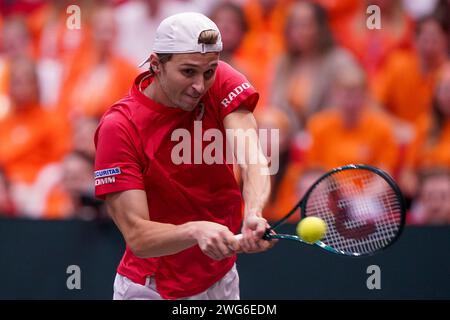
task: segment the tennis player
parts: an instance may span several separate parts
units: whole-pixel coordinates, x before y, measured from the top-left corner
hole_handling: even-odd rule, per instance
[[[102,117],[95,136],[96,152],[95,190],[98,197],[105,199],[109,213],[120,230],[127,244],[125,253],[118,267],[114,287],[114,299],[239,299],[239,280],[235,265],[237,252],[251,253],[264,251],[273,246],[273,241],[260,240],[268,224],[261,214],[270,192],[269,176],[261,173],[268,163],[245,163],[241,165],[243,185],[242,195],[233,173],[233,164],[225,161],[209,164],[199,160],[209,143],[190,140],[185,145],[189,147],[194,146],[193,151],[184,149],[181,155],[175,153],[181,137],[173,132],[189,133],[190,137],[198,137],[198,125],[200,120],[202,132],[213,129],[224,136],[228,130],[258,130],[252,113],[257,103],[259,95],[244,76],[219,59],[219,53],[222,49],[221,35],[216,25],[207,17],[198,13],[182,13],[165,18],[157,29],[153,51],[144,63],[149,63],[150,69],[137,77],[128,95],[113,105]],[[243,233],[243,240],[236,240],[234,233]],[[248,159],[250,148],[245,147],[242,151]],[[179,164],[179,157],[189,160]],[[239,151],[237,146],[232,149],[235,154]],[[222,155],[227,152],[225,142]],[[199,142],[202,148],[194,148]]]

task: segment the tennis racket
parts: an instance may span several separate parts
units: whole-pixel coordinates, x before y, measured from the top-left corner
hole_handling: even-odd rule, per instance
[[[300,201],[281,219],[265,232],[263,239],[267,240],[276,239],[284,239],[307,243],[295,234],[276,234],[277,228],[283,224],[294,214],[299,214],[300,219],[311,216],[317,216],[327,223],[327,231],[323,238],[313,244],[329,252],[349,256],[360,256],[373,254],[393,244],[399,237],[404,227],[406,212],[404,201],[401,191],[392,178],[385,172],[373,166],[357,164],[352,164],[336,168],[321,176],[308,190]],[[235,236],[239,239],[243,234]]]

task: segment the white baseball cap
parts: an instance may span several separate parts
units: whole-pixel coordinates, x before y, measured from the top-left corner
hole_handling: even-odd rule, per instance
[[[201,13],[193,12],[186,12],[173,15],[166,18],[161,22],[157,29],[153,46],[153,52],[158,53],[197,53],[218,52],[222,51],[222,44],[220,32],[216,24],[210,19]],[[218,41],[214,44],[204,44],[198,43],[199,34],[207,30],[213,30],[219,32]],[[151,60],[148,58],[138,66],[140,67]]]

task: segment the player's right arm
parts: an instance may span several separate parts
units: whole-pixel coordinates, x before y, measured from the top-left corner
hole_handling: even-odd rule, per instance
[[[236,253],[224,244],[224,240],[233,245],[238,245],[231,232],[227,227],[213,222],[203,221],[188,222],[180,225],[176,225],[165,223],[160,223],[149,220],[146,192],[142,190],[129,190],[106,195],[106,204],[109,213],[124,237],[127,244],[136,256],[143,258],[156,257],[174,254],[198,244],[204,253],[214,259],[219,260]]]
[[[233,233],[226,227],[216,223],[205,221],[188,222],[180,225],[176,225],[152,221],[149,212],[143,176],[146,169],[146,159],[138,132],[127,116],[120,112],[112,112],[103,117],[95,136],[96,151],[95,168],[95,192],[97,196],[106,200],[106,205],[109,213],[124,237],[127,244],[136,256],[143,258],[156,257],[174,254],[198,244],[200,248],[205,254],[214,259],[219,260],[232,255],[239,249],[239,242],[233,237]]]

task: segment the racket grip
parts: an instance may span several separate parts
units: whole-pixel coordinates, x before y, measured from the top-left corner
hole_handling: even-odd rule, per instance
[[[262,238],[262,239],[267,240],[271,240],[270,233],[271,229],[267,229],[265,233]],[[239,241],[243,238],[243,235],[241,234],[237,234],[233,236],[235,237],[234,238]]]

